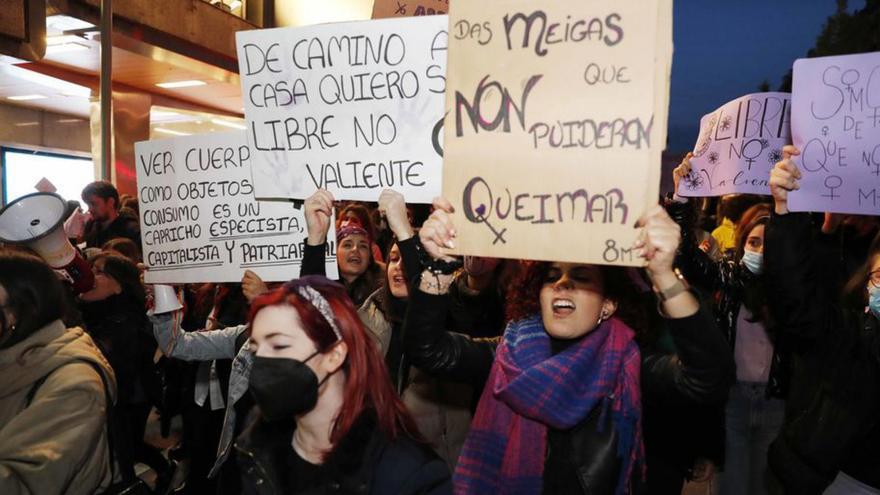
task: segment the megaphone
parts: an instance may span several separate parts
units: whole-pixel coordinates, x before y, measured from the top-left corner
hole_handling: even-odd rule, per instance
[[[73,289],[78,294],[85,292],[94,287],[94,275],[88,263],[78,252],[70,242],[62,225],[66,219],[67,205],[61,196],[54,193],[38,192],[23,196],[10,203],[0,211],[0,241],[12,244],[24,244],[33,250],[52,268],[66,272],[73,281]]]
[[[154,304],[151,314],[161,314],[175,311],[184,308],[180,301],[176,290],[172,285],[156,284],[153,287],[153,298]]]

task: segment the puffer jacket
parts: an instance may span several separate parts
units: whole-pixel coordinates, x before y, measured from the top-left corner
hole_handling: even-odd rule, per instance
[[[726,257],[719,261],[714,261],[698,247],[698,243],[694,233],[695,213],[691,204],[667,201],[666,208],[671,217],[681,228],[681,241],[675,262],[685,277],[693,284],[703,290],[715,295],[714,311],[716,324],[725,336],[732,351],[735,345],[738,317],[748,288],[762,282],[743,265],[730,257]],[[785,342],[775,330],[775,325],[765,325],[774,346],[766,392],[766,397],[785,398],[788,389],[790,365],[786,357]]]
[[[726,397],[734,367],[732,358],[727,345],[710,316],[702,310],[689,317],[664,320],[675,343],[676,353],[664,353],[653,349],[641,349],[641,386],[643,403],[677,406],[692,404],[722,403]],[[447,296],[429,295],[414,287],[411,291],[409,306],[404,328],[407,352],[413,365],[444,379],[468,383],[480,389],[484,386],[494,361],[496,347],[502,338],[474,339],[462,334],[448,332],[443,328],[444,316],[448,310],[449,300]],[[598,424],[602,415],[592,413],[572,431],[548,430],[548,450],[554,451],[553,445],[567,442],[563,449],[571,454],[557,461],[574,463],[581,494],[613,493],[618,479],[620,464],[617,454],[617,440],[614,428]],[[554,472],[555,467],[548,464],[545,468],[545,484],[555,481],[547,473]],[[645,437],[646,448],[650,449],[650,438]]]
[[[880,490],[880,320],[860,308],[847,308],[839,305],[833,284],[822,283],[824,273],[818,268],[824,259],[816,249],[815,229],[808,214],[794,213],[779,215],[772,213],[765,234],[765,261],[772,304],[771,309],[792,343],[793,370],[790,393],[786,405],[786,416],[780,436],[771,444],[767,461],[788,492],[807,495],[822,493],[839,471]]]
[[[116,381],[111,367],[89,336],[79,328],[67,329],[60,320],[56,320],[19,343],[0,351],[0,492],[4,495],[31,494],[92,494],[108,488],[112,478],[108,445],[106,412],[108,399],[114,401],[116,397]]]

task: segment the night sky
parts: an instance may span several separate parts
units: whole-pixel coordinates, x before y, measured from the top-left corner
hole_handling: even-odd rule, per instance
[[[767,80],[772,91],[777,90],[784,76],[797,58],[802,58],[813,45],[827,17],[835,11],[836,1],[830,0],[675,0],[674,5],[674,54],[671,85],[668,152],[691,151],[697,136],[700,117],[727,102],[745,94],[757,92],[762,81]],[[864,0],[850,0],[850,11],[864,7]]]

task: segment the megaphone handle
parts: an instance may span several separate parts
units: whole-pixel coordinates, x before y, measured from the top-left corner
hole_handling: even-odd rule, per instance
[[[63,268],[71,277],[74,282],[73,289],[76,294],[81,294],[94,288],[95,282],[94,275],[88,262],[78,253],[77,253],[72,262]]]

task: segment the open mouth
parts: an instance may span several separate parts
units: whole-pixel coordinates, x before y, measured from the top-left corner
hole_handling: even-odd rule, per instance
[[[561,298],[554,298],[552,302],[552,307],[554,316],[563,317],[571,315],[575,311],[576,307],[573,301],[569,299]]]
[[[395,284],[405,284],[405,278],[401,275],[397,275],[392,277],[392,282]]]
[[[350,264],[361,264],[362,260],[360,257],[349,257],[346,261]]]

